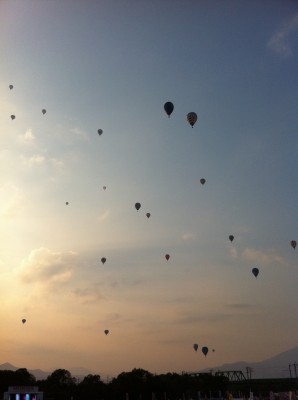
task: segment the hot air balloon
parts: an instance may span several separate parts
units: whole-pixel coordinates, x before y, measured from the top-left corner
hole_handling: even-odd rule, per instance
[[[9,85],[9,89],[12,90],[13,89],[13,85]]]
[[[198,349],[198,344],[195,343],[193,346],[194,350],[197,351]]]
[[[259,273],[259,269],[257,268],[253,268],[252,271],[253,275],[257,278],[257,277]]]
[[[202,346],[202,352],[205,356],[205,358],[208,353],[208,347],[204,346],[203,348]]]
[[[169,118],[174,109],[174,106],[172,102],[166,102],[164,105],[164,109],[166,113],[168,116]]]
[[[102,135],[103,131],[102,129],[98,129],[98,131],[97,131],[99,135]]]
[[[103,186],[103,190],[106,190],[106,186]]]
[[[46,109],[42,109],[42,113],[45,114],[46,113]]]
[[[206,179],[202,178],[201,177],[200,182],[203,186],[206,182]]]
[[[11,115],[11,119],[14,120],[15,119],[15,115]]]
[[[212,349],[212,352],[215,352],[215,349]]]
[[[26,323],[26,319],[22,319],[22,323],[25,324]]]
[[[166,254],[165,257],[167,261],[169,260],[170,256],[169,254]]]
[[[105,335],[108,335],[109,331],[107,328],[106,330],[104,330]]]
[[[106,261],[106,258],[104,257],[103,258],[102,256],[101,261],[103,265]]]
[[[291,246],[293,247],[294,250],[296,248],[297,242],[294,240],[292,240],[291,242]]]
[[[232,242],[234,240],[234,236],[233,235],[229,235],[229,240]]]
[[[64,203],[67,205],[69,205],[69,202]]]
[[[150,218],[151,214],[150,213],[146,213],[147,218]]]
[[[195,112],[191,112],[187,114],[187,120],[192,127],[193,127],[197,120],[197,114]]]
[[[139,203],[135,203],[135,207],[137,211],[141,208],[141,204]]]

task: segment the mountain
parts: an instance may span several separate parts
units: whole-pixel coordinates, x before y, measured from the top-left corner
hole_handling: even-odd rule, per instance
[[[298,366],[298,345],[297,347],[281,353],[271,358],[258,362],[247,362],[241,361],[233,363],[225,364],[200,371],[198,372],[209,372],[211,368],[213,372],[220,371],[242,371],[246,377],[247,375],[247,367],[251,372],[251,379],[272,378],[286,378],[290,377],[290,368],[291,370],[291,376],[295,378],[294,364],[296,364],[296,369]]]
[[[84,378],[86,376],[90,374],[94,374],[94,372],[82,367],[74,367],[70,369],[67,369],[71,374],[74,377],[80,380]],[[36,380],[43,380],[47,378],[54,371],[48,372],[44,371],[40,369],[28,369],[28,372],[35,376]],[[15,371],[21,368],[27,368],[25,367],[17,367],[7,362],[5,363],[0,365],[0,370],[6,370]]]

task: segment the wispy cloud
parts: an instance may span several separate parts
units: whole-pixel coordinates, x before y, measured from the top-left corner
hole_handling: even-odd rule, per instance
[[[293,52],[291,45],[290,38],[293,33],[298,29],[298,13],[291,18],[282,24],[280,28],[270,39],[267,44],[268,48],[269,48],[276,53],[282,57],[286,58],[292,56]]]
[[[44,164],[46,159],[43,155],[37,154],[30,157],[21,156],[22,161],[24,165],[30,168],[31,168],[38,165],[42,165]]]
[[[89,137],[87,133],[81,129],[76,127],[71,129],[70,128],[70,132],[76,135],[76,137],[77,137],[85,141],[89,141]]]
[[[282,265],[284,264],[284,262],[283,258],[279,255],[275,249],[262,250],[258,250],[251,248],[245,248],[243,252],[242,253],[242,257],[248,261],[252,263],[256,263],[259,265],[266,266],[275,263]]]
[[[75,296],[83,301],[83,304],[89,304],[96,303],[97,301],[105,299],[105,297],[101,294],[100,289],[98,284],[94,284],[92,287],[76,288],[72,291]]]
[[[28,128],[24,134],[18,135],[17,140],[19,144],[26,145],[31,145],[35,144],[36,140],[36,139],[33,133],[31,128]]]
[[[108,219],[110,215],[110,210],[107,210],[105,211],[100,215],[97,217],[97,222],[100,223],[101,223]]]
[[[186,241],[193,240],[195,237],[195,235],[189,232],[187,232],[182,235],[182,240]]]

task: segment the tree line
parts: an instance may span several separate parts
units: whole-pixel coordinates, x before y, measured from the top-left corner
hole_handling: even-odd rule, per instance
[[[39,390],[44,393],[44,400],[84,400],[88,399],[97,400],[182,400],[214,398],[231,398],[230,392],[236,397],[249,397],[249,392],[254,389],[258,391],[258,395],[262,394],[267,399],[270,391],[286,391],[295,389],[295,380],[291,379],[277,380],[262,380],[261,386],[254,380],[235,384],[229,381],[227,377],[214,375],[210,373],[200,374],[177,373],[153,374],[137,367],[130,372],[123,372],[108,382],[104,382],[99,375],[88,374],[80,381],[65,369],[58,369],[52,372],[46,379],[38,380],[24,367],[14,371],[5,370],[0,372],[0,390],[2,394],[8,390],[8,386],[38,386]]]

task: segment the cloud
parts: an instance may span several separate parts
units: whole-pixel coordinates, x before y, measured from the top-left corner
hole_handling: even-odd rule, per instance
[[[100,293],[98,285],[96,285],[96,284],[91,287],[79,288],[74,289],[72,293],[78,298],[83,300],[83,304],[89,304],[97,302],[98,300],[102,300],[106,298]]]
[[[45,160],[46,160],[44,156],[42,155],[35,155],[31,157],[29,157],[21,156],[23,162],[25,166],[27,166],[30,168],[34,166],[40,165],[44,164]]]
[[[195,235],[189,232],[187,232],[182,235],[182,239],[185,241],[192,240],[195,238]]]
[[[110,210],[106,210],[106,211],[97,217],[97,222],[100,223],[101,223],[108,219],[110,215]]]
[[[264,266],[269,265],[275,263],[283,265],[284,261],[282,257],[278,255],[275,249],[263,250],[263,251],[250,248],[245,248],[243,252],[242,253],[242,257],[248,261],[252,263],[253,263]]]
[[[35,144],[35,137],[33,133],[31,128],[28,128],[24,134],[20,135],[18,135],[17,139],[20,144],[30,145]]]
[[[76,253],[72,252],[63,253],[59,252],[54,252],[46,248],[41,248],[32,250],[27,259],[23,260],[21,267],[21,274],[20,272],[21,281],[25,284],[34,284],[47,289],[50,291],[69,281],[73,272],[73,265],[75,261]]]
[[[76,127],[69,130],[71,131],[69,132],[73,133],[79,138],[86,141],[89,141],[89,138],[87,133],[81,129]]]
[[[24,201],[24,197],[21,192],[15,185],[8,183],[0,187],[0,194],[1,202],[0,215],[7,217],[13,217],[16,213],[19,208],[22,207],[23,201]]]
[[[276,53],[282,57],[286,58],[292,56],[293,53],[290,42],[290,36],[298,27],[298,14],[297,14],[283,24],[280,28],[270,39],[267,44],[268,48],[269,48]]]

